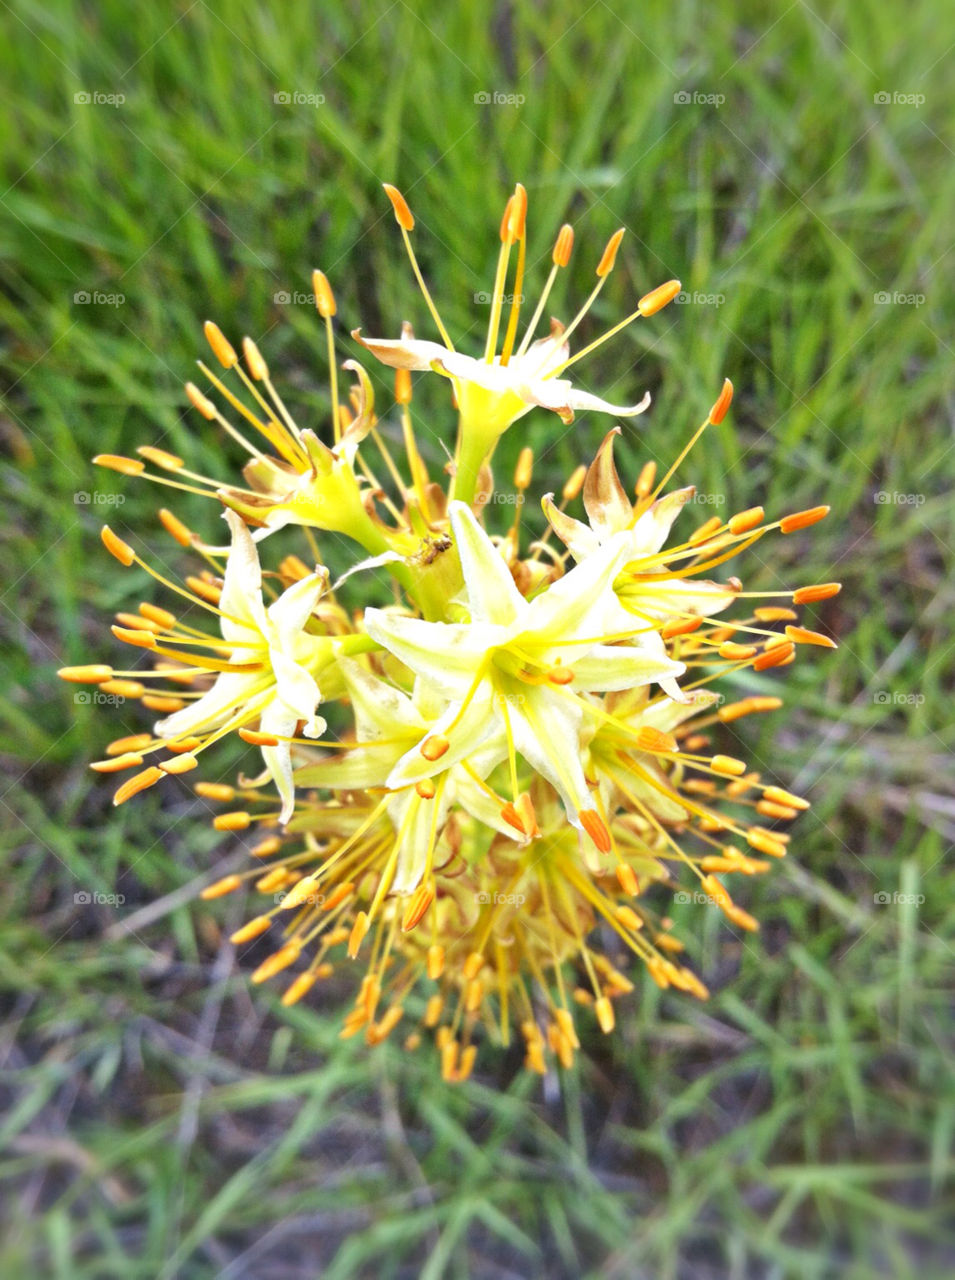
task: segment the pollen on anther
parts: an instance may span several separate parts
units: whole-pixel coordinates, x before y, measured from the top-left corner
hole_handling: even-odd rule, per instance
[[[72,683],[100,683],[111,678],[113,674],[113,668],[104,664],[89,664],[82,666],[71,666],[60,668],[57,673],[59,678]]]
[[[729,379],[725,379],[719,396],[710,411],[709,420],[710,425],[719,425],[724,418],[731,404],[733,396],[733,384]]]

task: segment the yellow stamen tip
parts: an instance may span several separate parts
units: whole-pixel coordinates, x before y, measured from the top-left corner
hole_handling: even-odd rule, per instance
[[[264,915],[254,918],[241,927],[230,935],[230,942],[239,945],[252,940],[260,936],[268,930],[271,924],[271,917]]]
[[[73,683],[99,683],[112,677],[113,673],[112,667],[104,664],[90,664],[86,665],[61,667],[57,673],[59,678],[65,681]]]
[[[162,508],[158,512],[160,520],[163,526],[179,545],[186,547],[191,545],[193,538],[191,531],[180,519],[167,509]]]
[[[192,382],[187,382],[184,387],[190,403],[208,420],[214,420],[216,416],[215,404]]]
[[[133,476],[141,474],[145,468],[145,464],[137,459],[129,458],[121,455],[105,454],[97,454],[92,460],[94,464],[127,475]]]
[[[238,356],[232,345],[226,338],[217,324],[212,321],[205,321],[203,328],[205,336],[216,358],[225,369],[232,369],[238,362]]]
[[[555,243],[552,256],[553,264],[564,269],[569,263],[574,241],[574,232],[570,224],[564,224],[561,228]]]
[[[242,879],[239,875],[233,874],[223,878],[204,888],[200,894],[201,899],[210,900],[231,894],[242,885]]]
[[[161,762],[159,766],[165,773],[175,775],[191,771],[198,766],[198,760],[196,756],[190,753],[186,753]]]
[[[333,317],[337,311],[337,305],[332,288],[325,274],[317,269],[312,272],[312,281],[316,304],[319,314],[324,318]]]
[[[163,777],[162,771],[156,767],[150,767],[129,779],[118,788],[113,798],[113,804],[117,806],[122,804],[133,796],[155,784]]]
[[[435,762],[439,759],[449,750],[450,744],[449,740],[441,735],[432,735],[419,745],[419,751],[423,758],[431,762]]]
[[[125,567],[131,566],[135,559],[135,552],[128,544],[117,536],[108,526],[104,525],[101,531],[101,539],[107,550]]]
[[[619,228],[611,237],[605,249],[596,271],[596,275],[601,278],[606,277],[613,269],[619,248],[625,232],[625,228]]]
[[[242,740],[251,745],[263,747],[274,747],[279,745],[280,739],[274,735],[261,732],[241,727],[238,731],[238,735]]]
[[[248,371],[253,380],[258,381],[268,380],[269,374],[268,366],[255,342],[250,337],[245,336],[242,341],[243,353]]]
[[[237,811],[229,813],[215,816],[212,825],[216,831],[238,831],[247,829],[251,825],[252,819],[251,814],[245,811]]]
[[[749,531],[756,527],[763,521],[765,514],[764,507],[758,506],[736,514],[729,519],[728,524],[729,532],[735,536]]]

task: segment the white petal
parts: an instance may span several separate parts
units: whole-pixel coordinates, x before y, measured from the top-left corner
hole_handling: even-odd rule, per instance
[[[649,654],[645,648],[627,645],[598,645],[587,651],[586,656],[575,659],[569,654],[565,659],[566,665],[574,672],[574,680],[570,688],[583,691],[614,691],[647,684],[664,678],[682,675],[686,669],[685,664],[663,656]]]
[[[447,347],[434,342],[414,339],[392,340],[371,338],[366,340],[361,334],[360,328],[352,331],[352,337],[368,350],[385,365],[392,368],[419,371],[430,369],[436,361],[444,361],[447,357],[455,355]]]
[[[423,676],[448,697],[462,697],[469,687],[487,650],[502,637],[502,629],[488,625],[450,624],[422,620],[369,607],[364,614],[365,629],[368,635],[386,648],[417,674]]]
[[[267,612],[269,621],[273,624],[273,633],[280,647],[287,653],[291,653],[298,638],[327,586],[328,578],[327,571],[322,570],[294,583],[276,600],[269,606]]]
[[[479,524],[468,506],[460,501],[449,504],[449,514],[465,580],[472,623],[490,623],[508,627],[527,607],[499,550]]]
[[[232,540],[225,570],[223,588],[219,604],[222,613],[221,626],[223,637],[231,641],[249,640],[248,629],[261,632],[264,615],[261,593],[261,570],[256,547],[248,528],[239,515],[227,508],[224,514],[230,528]]]
[[[552,783],[564,801],[570,821],[579,827],[578,812],[594,807],[581,762],[581,732],[583,713],[581,705],[574,700],[556,696],[544,689],[528,687],[523,703],[509,705],[510,723],[516,749],[531,767]]]
[[[281,742],[275,747],[261,747],[262,756],[279,793],[282,803],[279,821],[284,825],[291,818],[294,808],[294,796],[295,790],[291,762],[291,748],[289,742]],[[264,710],[260,719],[260,730],[283,738],[292,737],[298,718],[274,699]]]

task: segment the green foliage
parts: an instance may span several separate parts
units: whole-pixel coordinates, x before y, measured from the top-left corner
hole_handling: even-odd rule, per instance
[[[955,1109],[948,1035],[952,949],[951,656],[951,332],[952,84],[942,57],[955,38],[945,6],[715,4],[434,6],[413,3],[140,6],[19,0],[0,46],[5,99],[0,241],[5,528],[2,537],[4,875],[0,884],[3,1235],[0,1272],[70,1280],[282,1277],[803,1277],[942,1276],[955,1245],[944,1229]],[[237,971],[220,932],[239,920],[242,903],[196,904],[192,893],[224,853],[186,787],[174,783],[117,811],[85,767],[110,738],[142,727],[136,707],[77,706],[55,667],[117,654],[104,621],[150,588],[109,561],[96,539],[99,520],[179,561],[155,520],[156,492],[90,467],[91,454],[157,443],[217,475],[237,457],[185,404],[181,386],[202,350],[201,319],[256,338],[302,421],[319,422],[328,407],[322,336],[313,307],[275,300],[308,289],[314,265],[333,279],[343,327],[393,335],[403,317],[432,337],[379,182],[398,182],[419,218],[415,242],[449,328],[462,347],[479,343],[504,198],[517,178],[530,192],[530,256],[542,280],[559,223],[574,222],[578,247],[553,309],[565,317],[586,293],[606,237],[620,224],[630,232],[584,341],[670,275],[699,298],[635,325],[580,367],[581,385],[626,404],[650,387],[655,406],[625,433],[621,464],[669,463],[728,375],[738,387],[732,415],[683,469],[685,480],[739,508],[761,503],[773,514],[829,501],[834,515],[810,534],[759,544],[740,567],[754,588],[841,578],[846,590],[816,613],[842,644],[763,678],[762,692],[785,686],[787,712],[742,730],[736,748],[815,805],[795,826],[791,856],[742,900],[764,927],[743,941],[693,906],[694,960],[716,994],[704,1008],[641,983],[611,1039],[595,1038],[575,1070],[540,1087],[507,1053],[458,1089],[438,1082],[432,1058],[337,1040],[341,991],[286,1011]],[[555,483],[593,451],[604,426],[583,416],[568,432],[541,412],[505,439],[496,462],[503,476],[523,442],[535,445],[539,478]],[[449,416],[439,388],[424,389],[415,407],[432,464],[441,465]],[[177,510],[209,532],[214,512],[190,497]]]

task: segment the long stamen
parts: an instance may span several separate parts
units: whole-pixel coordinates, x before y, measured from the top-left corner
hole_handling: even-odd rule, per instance
[[[442,321],[425,282],[416,258],[410,239],[409,232],[414,229],[415,220],[401,192],[389,183],[382,185],[391,202],[417,282],[427,305],[446,347],[451,351],[456,350]]]

